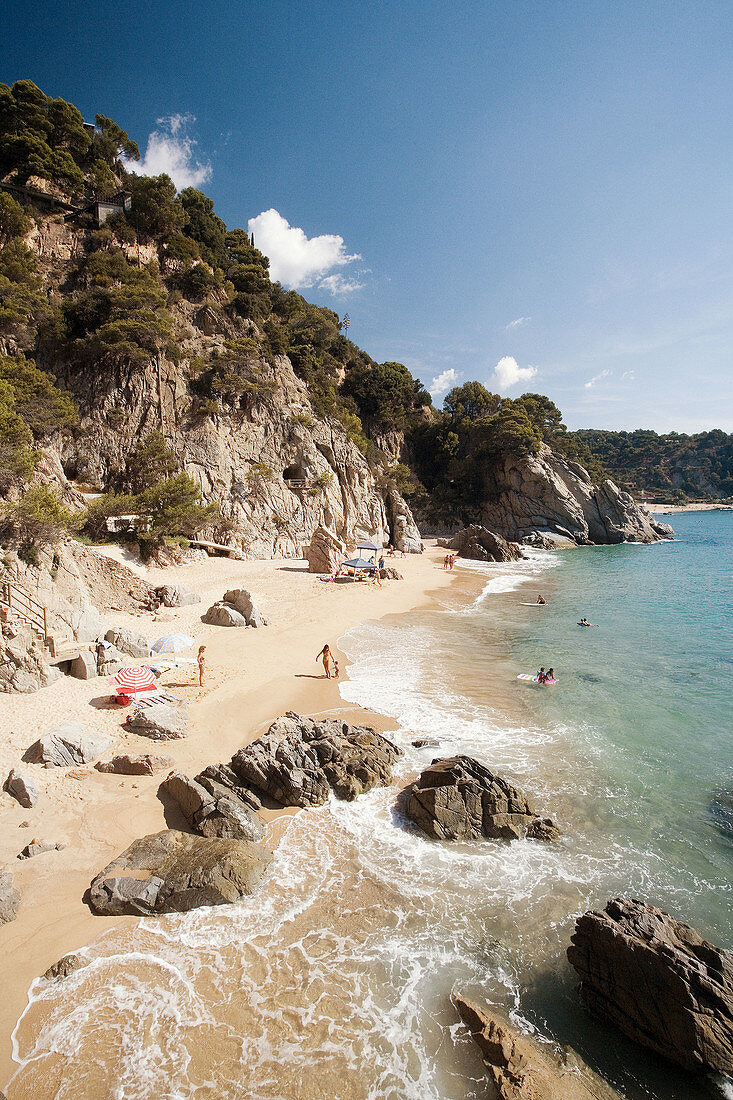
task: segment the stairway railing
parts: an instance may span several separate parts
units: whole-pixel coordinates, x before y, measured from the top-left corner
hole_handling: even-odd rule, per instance
[[[43,632],[44,640],[48,635],[46,607],[36,600],[20,586],[10,581],[2,581],[0,585],[0,605],[5,607],[29,625]]]

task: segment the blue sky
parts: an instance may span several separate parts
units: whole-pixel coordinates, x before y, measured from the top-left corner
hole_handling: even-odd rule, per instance
[[[377,359],[402,360],[442,400],[445,386],[475,378],[510,397],[529,389],[546,393],[562,408],[569,426],[695,431],[719,426],[733,432],[733,236],[733,141],[733,5],[727,0],[583,0],[475,2],[344,0],[192,3],[22,2],[13,5],[15,27],[0,45],[0,80],[32,79],[47,92],[73,101],[87,117],[106,113],[138,141],[150,172],[165,167],[208,192],[229,226],[252,224],[258,245],[270,253],[275,273],[311,300],[351,316],[350,337]]]

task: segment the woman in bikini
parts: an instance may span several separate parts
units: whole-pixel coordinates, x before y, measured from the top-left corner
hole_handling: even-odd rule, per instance
[[[331,670],[330,666],[331,656],[331,652],[328,644],[326,644],[315,659],[316,663],[321,657],[327,679],[331,677]]]

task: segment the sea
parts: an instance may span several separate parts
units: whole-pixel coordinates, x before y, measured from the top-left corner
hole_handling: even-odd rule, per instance
[[[281,840],[272,877],[257,895],[234,906],[205,909],[115,929],[81,951],[85,965],[60,983],[35,982],[13,1038],[19,1069],[7,1090],[9,1100],[48,1098],[338,1100],[460,1100],[490,1096],[481,1060],[450,999],[457,992],[494,1007],[545,1044],[570,1045],[628,1099],[695,1100],[733,1095],[730,1079],[689,1076],[584,1013],[566,953],[576,916],[621,894],[645,900],[689,923],[716,945],[733,949],[733,744],[730,697],[733,674],[733,512],[675,514],[676,540],[648,546],[630,544],[555,552],[531,551],[527,561],[507,564],[463,563],[457,582],[438,607],[361,624],[339,641],[350,666],[341,690],[345,706],[369,708],[395,721],[392,737],[404,749],[393,786],[295,815]],[[471,754],[518,786],[562,829],[560,841],[441,843],[425,839],[399,814],[396,790],[438,756]],[[557,684],[542,686],[516,678],[541,666],[554,668]]]

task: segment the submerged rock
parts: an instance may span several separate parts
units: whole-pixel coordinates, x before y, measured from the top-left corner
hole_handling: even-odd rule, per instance
[[[106,751],[113,743],[111,738],[91,730],[82,723],[72,721],[46,733],[28,749],[24,757],[27,762],[43,764],[45,768],[56,767],[70,767],[92,761]]]
[[[273,859],[272,853],[261,845],[240,840],[204,838],[172,830],[166,830],[136,840],[91,882],[88,901],[93,912],[100,915],[149,914],[187,911],[202,906],[229,904],[255,891]]]
[[[519,1033],[489,1006],[480,1006],[455,993],[452,999],[462,1019],[481,1051],[499,1100],[620,1100],[619,1094],[583,1062],[572,1048],[566,1047],[559,1050],[545,1043],[539,1043],[528,1035]]]
[[[428,835],[436,839],[472,840],[481,837],[496,839],[515,839],[523,837],[554,841],[560,832],[551,820],[540,818],[532,809],[523,794],[473,758],[461,755],[434,761],[403,793],[401,801],[406,815]]]
[[[53,980],[65,978],[70,974],[84,965],[84,961],[81,956],[72,953],[64,956],[60,959],[43,974],[44,980]]]
[[[567,957],[581,978],[581,997],[586,1007],[594,1014],[617,1025],[627,1036],[691,1071],[733,1072],[733,954],[706,942],[694,929],[652,906],[636,900],[619,898],[609,901],[603,911],[590,911],[578,917]]]
[[[375,786],[389,784],[393,764],[403,751],[370,727],[357,727],[336,719],[313,720],[290,712],[271,724],[267,733],[235,754],[230,765],[242,784],[282,805],[309,806],[324,804],[332,789],[338,798],[350,801]]]

